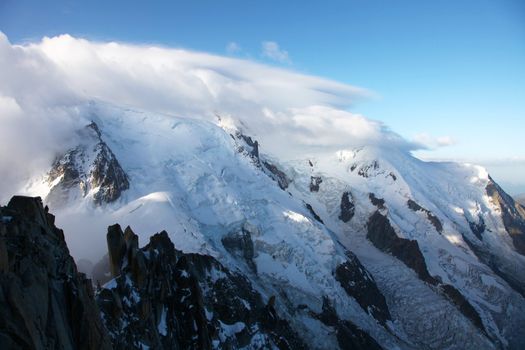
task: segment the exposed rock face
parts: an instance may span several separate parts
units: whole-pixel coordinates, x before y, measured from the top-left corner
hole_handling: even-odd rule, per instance
[[[468,318],[471,320],[474,325],[484,332],[485,330],[480,316],[474,308],[462,294],[454,287],[450,285],[445,284],[441,284],[439,287],[452,303],[454,303],[459,310]]]
[[[353,202],[351,193],[349,192],[344,192],[341,199],[340,208],[340,212],[339,219],[343,221],[343,222],[347,222],[351,220],[354,215],[355,211],[355,206]]]
[[[266,304],[262,296],[252,288],[250,281],[240,274],[229,271],[213,257],[195,254],[184,254],[176,249],[164,231],[151,237],[149,244],[140,250],[135,244],[127,244],[123,260],[118,268],[121,274],[97,292],[97,300],[101,308],[105,324],[116,348],[121,349],[145,346],[157,349],[187,349],[238,348],[244,347],[257,348],[301,349],[306,347],[284,319],[280,318],[274,307],[275,298],[271,297]],[[244,231],[227,238],[225,245],[235,253],[249,249],[249,238]],[[134,234],[127,228],[125,242],[134,242]]]
[[[378,248],[383,251],[390,253],[416,272],[420,279],[434,286],[438,287],[438,291],[457,307],[459,311],[481,330],[485,332],[484,326],[478,313],[475,309],[461,293],[453,286],[441,283],[439,280],[429,274],[425,260],[419,248],[417,241],[398,237],[390,223],[387,217],[376,211],[369,219],[367,226],[368,231],[367,238]]]
[[[374,172],[378,170],[380,167],[379,168],[379,163],[375,160],[374,160],[368,164],[365,164],[360,167],[358,171],[358,175],[363,176],[361,177],[367,178],[371,176],[373,176]],[[358,165],[354,165],[351,170],[354,171],[357,166]]]
[[[257,140],[252,139],[252,137],[246,135],[239,131],[235,131],[235,135],[231,135],[234,140],[237,140],[238,144],[238,152],[247,154],[254,162],[258,166],[260,166],[259,148],[259,144]]]
[[[319,176],[311,176],[310,182],[310,186],[309,187],[311,192],[318,192],[320,187],[320,185],[322,182],[322,178]]]
[[[118,277],[121,273],[120,269],[127,250],[127,246],[126,242],[124,238],[124,234],[118,224],[116,224],[108,227],[107,238],[108,251],[110,271],[111,271],[112,277]]]
[[[250,232],[247,228],[243,226],[240,231],[235,231],[231,232],[223,237],[221,241],[226,250],[231,254],[244,260],[248,266],[252,271],[257,272],[256,266],[253,260],[254,256],[254,247]]]
[[[288,188],[290,181],[285,173],[278,168],[278,167],[271,163],[267,161],[263,161],[264,168],[266,169],[265,173],[266,173],[277,182],[280,188],[284,190]]]
[[[324,224],[323,220],[319,217],[319,215],[315,212],[313,208],[309,203],[305,203],[306,208],[307,208],[314,218],[315,219],[319,222],[323,224]]]
[[[327,326],[331,327],[335,330],[339,347],[343,350],[382,350],[381,346],[369,335],[351,322],[346,320],[340,320],[335,309],[328,298],[324,297],[323,300],[322,312],[315,316],[323,323]]]
[[[377,198],[374,193],[369,193],[369,198],[372,204],[378,208],[379,209],[383,209],[386,207],[384,206],[385,202],[384,199],[380,198]]]
[[[259,144],[257,140],[252,139],[252,137],[246,135],[239,131],[235,132],[235,136],[231,135],[238,143],[238,147],[237,151],[245,154],[251,158],[256,166],[261,168],[265,174],[271,178],[278,183],[279,187],[283,190],[287,189],[291,181],[286,174],[278,166],[267,160],[261,157],[259,150]]]
[[[342,321],[337,329],[337,339],[340,346],[342,350],[382,350],[381,346],[371,337],[365,332],[360,329],[349,321]]]
[[[97,305],[94,300],[91,282],[78,272],[64,240],[63,232],[54,226],[54,217],[44,209],[40,198],[14,196],[6,207],[0,208],[0,217],[10,219],[0,221],[0,349],[111,349],[111,343],[101,322]]]
[[[390,253],[416,272],[421,280],[434,284],[435,280],[428,272],[424,258],[420,250],[417,241],[398,237],[394,229],[391,225],[387,217],[377,211],[368,219],[367,230],[367,238],[380,250]]]
[[[249,136],[245,136],[247,135],[240,134],[240,136],[246,143],[246,144],[251,148],[247,150],[251,156],[255,159],[259,160],[259,145],[257,140],[251,140],[253,139]]]
[[[470,228],[473,234],[480,240],[482,240],[482,235],[484,231],[485,233],[486,226],[484,220],[482,216],[479,216],[478,221],[479,222],[474,222],[467,219]]]
[[[83,197],[91,194],[95,205],[112,202],[119,198],[122,192],[129,188],[129,182],[126,174],[111,150],[102,139],[100,131],[96,123],[93,122],[78,132],[81,142],[78,146],[68,151],[56,159],[48,175],[47,181],[53,185],[45,201],[53,206],[62,206],[66,204],[69,198],[77,193]]]
[[[391,318],[385,299],[377,287],[371,275],[364,268],[356,257],[352,253],[347,252],[348,261],[338,266],[335,274],[336,278],[340,283],[344,290],[359,303],[362,308],[368,312],[383,325]]]
[[[408,207],[412,210],[415,211],[421,211],[425,213],[428,219],[439,233],[441,233],[443,229],[443,227],[441,221],[431,212],[429,210],[422,207],[416,202],[411,199],[410,198],[407,202]]]
[[[512,240],[517,252],[525,256],[525,208],[514,201],[514,199],[503,191],[500,186],[495,183],[490,177],[489,182],[486,188],[487,195],[491,198],[493,204],[499,207],[501,211],[501,216],[505,227]]]

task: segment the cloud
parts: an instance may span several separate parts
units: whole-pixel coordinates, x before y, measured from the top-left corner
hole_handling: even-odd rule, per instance
[[[235,42],[229,42],[226,47],[226,52],[231,55],[234,54],[238,53],[242,51],[242,49],[240,46],[240,45]]]
[[[23,45],[12,45],[4,35],[0,33],[0,159],[0,193],[7,197],[18,190],[32,174],[46,171],[57,153],[69,147],[75,130],[89,122],[89,101],[98,101],[120,107],[206,120],[216,123],[216,113],[231,120],[260,141],[265,152],[283,157],[295,157],[304,155],[305,150],[331,151],[368,144],[411,150],[415,144],[404,140],[381,123],[346,111],[355,101],[371,96],[367,90],[318,77],[303,74],[250,61],[178,49],[110,42],[95,42],[63,35]]]
[[[52,62],[40,52],[29,48],[11,45],[5,35],[0,31],[0,102],[0,195],[9,196],[18,191],[22,183],[26,182],[31,174],[45,171],[58,151],[72,142],[71,131],[85,124],[85,120],[77,115],[74,107],[82,101],[64,85],[66,79]]]
[[[291,62],[288,52],[280,48],[278,43],[271,41],[263,41],[262,44],[262,56],[281,63],[286,63],[290,64]]]
[[[329,106],[313,105],[302,108],[292,108],[279,112],[272,111],[268,109],[264,110],[266,125],[270,125],[273,131],[265,135],[266,142],[262,145],[270,145],[270,151],[274,147],[286,148],[285,152],[294,155],[303,155],[309,153],[322,152],[366,146],[393,147],[403,151],[408,151],[413,149],[417,146],[405,140],[397,134],[391,131],[381,122],[368,119],[361,115],[338,109]],[[282,154],[282,150],[276,150],[275,153]],[[284,146],[282,140],[286,140]]]
[[[454,145],[457,143],[455,139],[449,136],[445,136],[435,137],[426,133],[419,133],[414,138],[414,143],[421,145],[422,148],[429,149],[433,149],[450,146]]]

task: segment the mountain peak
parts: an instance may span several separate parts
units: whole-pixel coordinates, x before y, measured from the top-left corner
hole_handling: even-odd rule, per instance
[[[112,202],[118,199],[123,191],[129,188],[128,178],[114,154],[103,140],[101,132],[97,124],[93,121],[82,129],[78,131],[79,143],[76,147],[70,149],[56,158],[46,180],[50,187],[46,200],[51,205],[57,207],[65,205],[78,197],[90,197],[95,205]]]

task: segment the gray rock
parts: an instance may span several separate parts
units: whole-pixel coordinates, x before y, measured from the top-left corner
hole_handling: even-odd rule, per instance
[[[123,191],[129,188],[128,178],[112,151],[102,139],[100,131],[96,123],[93,122],[79,132],[80,144],[56,158],[48,174],[47,183],[54,183],[45,201],[55,207],[65,206],[72,195],[73,197],[77,191],[81,196],[85,196],[92,190],[96,190],[93,194],[93,200],[96,205],[113,202],[119,198]]]
[[[519,204],[515,202],[513,198],[503,191],[499,185],[497,184],[489,177],[489,182],[486,188],[487,194],[493,203],[501,208],[501,216],[505,227],[513,242],[515,248],[518,253],[525,255],[525,208]]]
[[[254,256],[254,245],[252,240],[250,231],[245,227],[243,226],[240,230],[231,232],[223,237],[221,241],[226,250],[231,254],[235,256],[243,259],[251,270],[256,273],[257,269],[255,264],[253,260]]]
[[[339,219],[346,223],[350,221],[353,217],[355,213],[355,206],[353,202],[352,196],[350,192],[344,192],[342,195],[340,206],[340,212]]]
[[[279,187],[283,190],[287,189],[291,181],[283,171],[281,170],[275,165],[267,161],[263,161],[263,165],[266,170],[265,173],[266,173],[273,179],[278,183]]]
[[[441,221],[431,212],[429,210],[422,207],[417,203],[411,199],[410,198],[407,202],[408,207],[412,210],[415,211],[421,211],[425,213],[428,219],[439,233],[442,233],[442,229],[443,229]]]
[[[419,248],[417,241],[398,237],[395,231],[387,217],[376,211],[369,219],[367,225],[367,238],[379,249],[385,252],[390,253],[416,272],[421,280],[432,284],[436,283],[434,279],[428,272],[425,260]]]
[[[124,238],[124,234],[121,229],[120,225],[116,224],[108,227],[107,238],[108,251],[110,267],[110,270],[113,277],[118,277],[121,273],[121,267],[127,250],[126,246],[126,242]]]
[[[254,290],[249,280],[241,274],[232,272],[227,269],[213,257],[199,254],[186,254],[176,250],[165,231],[151,237],[148,245],[138,250],[134,244],[129,246],[133,253],[127,252],[128,261],[121,265],[121,274],[111,283],[97,292],[97,300],[102,311],[104,323],[108,329],[115,348],[120,349],[134,348],[142,346],[158,349],[207,349],[216,348],[232,349],[246,347],[256,337],[260,348],[301,349],[306,347],[284,319],[280,318],[272,303],[264,304],[262,296]],[[235,254],[241,253],[251,257],[248,233],[240,231],[232,235],[231,240],[226,243]],[[225,332],[223,328],[238,323],[245,324],[243,328],[233,333]],[[113,230],[108,230],[108,234],[112,234]],[[137,259],[142,259],[141,263],[136,262]],[[138,276],[144,280],[139,281]]]
[[[348,260],[344,263],[337,266],[335,273],[336,278],[348,295],[356,299],[356,300],[365,311],[369,313],[384,326],[387,320],[392,319],[384,297],[378,288],[372,276],[366,270],[359,261],[355,255],[347,251],[346,253]]]
[[[319,176],[312,176],[311,175],[309,188],[311,192],[318,192],[320,188],[320,184],[322,183],[322,178]]]
[[[0,349],[110,349],[112,346],[100,319],[98,306],[95,302],[91,282],[78,272],[73,259],[69,254],[62,231],[54,226],[54,217],[44,209],[40,198],[14,196],[6,207],[0,208],[0,215],[7,214],[13,218],[9,223],[0,223],[1,242],[0,249]]]

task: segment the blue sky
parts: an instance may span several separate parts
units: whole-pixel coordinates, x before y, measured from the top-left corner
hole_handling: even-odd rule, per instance
[[[374,97],[358,102],[351,110],[382,121],[406,138],[422,140],[434,145],[451,144],[431,151],[420,151],[418,155],[426,158],[466,160],[481,163],[512,193],[525,192],[525,1],[518,1],[299,1],[167,1],[163,2],[129,1],[52,1],[0,0],[0,29],[14,43],[37,40],[44,36],[52,36],[65,33],[96,40],[112,40],[180,47],[256,60],[366,88],[374,92]],[[264,55],[263,42],[273,42],[279,47],[268,46]]]

